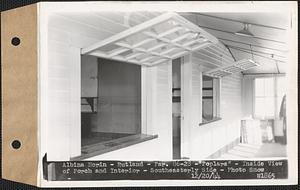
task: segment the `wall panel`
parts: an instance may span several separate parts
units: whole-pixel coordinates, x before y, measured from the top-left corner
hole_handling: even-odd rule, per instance
[[[206,68],[203,69],[203,61],[197,57],[193,56],[192,61],[192,73],[194,73],[192,78],[193,82],[192,89],[192,101],[193,99],[191,117],[192,124],[190,127],[190,133],[191,135],[189,143],[190,150],[189,159],[204,159],[208,157],[212,154],[220,149],[224,146],[239,138],[240,132],[240,123],[242,116],[242,74],[236,74],[225,77],[221,79],[220,115],[222,119],[214,122],[199,126],[202,117],[201,110],[201,102],[199,102],[201,98],[201,90],[199,94],[199,86],[201,86],[201,78],[196,73],[200,73],[201,70],[205,70]]]

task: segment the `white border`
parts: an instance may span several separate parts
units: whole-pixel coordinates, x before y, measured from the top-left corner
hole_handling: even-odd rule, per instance
[[[43,121],[39,122],[39,135],[40,151],[39,174],[40,186],[47,187],[90,187],[99,186],[103,187],[114,186],[121,186],[125,187],[132,186],[206,186],[235,185],[239,186],[244,185],[286,185],[297,184],[298,178],[298,164],[297,160],[298,150],[298,137],[294,134],[298,134],[298,116],[297,99],[298,95],[297,74],[298,37],[297,36],[298,22],[297,17],[298,13],[297,6],[297,2],[288,2],[284,1],[278,2],[263,1],[263,2],[251,1],[218,2],[214,1],[190,2],[176,1],[178,2],[63,2],[57,3],[47,2],[39,3],[39,40],[40,46],[39,50],[40,72],[39,76],[42,81],[44,74],[48,73],[42,65],[47,64],[47,15],[52,12],[58,12],[92,11],[114,11],[118,10],[125,11],[165,11],[188,12],[234,12],[238,13],[245,12],[272,12],[285,13],[290,12],[294,27],[291,29],[289,42],[291,49],[289,58],[289,65],[287,73],[289,83],[287,101],[288,106],[294,108],[287,110],[289,126],[294,127],[288,131],[288,144],[287,149],[289,162],[288,165],[288,174],[289,178],[285,180],[217,180],[219,181],[211,180],[158,180],[136,181],[132,180],[94,181],[56,181],[48,182],[41,179],[42,173],[41,160],[43,155],[41,150],[46,150],[43,143],[46,139],[42,127]],[[39,96],[43,99],[44,86],[39,83]],[[43,118],[44,110],[40,110],[41,112],[39,116]],[[263,160],[259,158],[255,160]]]

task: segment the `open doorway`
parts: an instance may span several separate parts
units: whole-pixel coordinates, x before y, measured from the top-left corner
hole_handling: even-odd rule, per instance
[[[172,134],[173,138],[173,159],[181,159],[181,112],[182,108],[181,101],[181,58],[179,58],[172,61],[172,124],[173,130]]]
[[[81,150],[82,154],[87,154],[96,150],[100,153],[114,150],[114,149],[127,146],[129,141],[132,145],[132,140],[138,139],[142,139],[141,128],[141,66],[137,65],[99,58],[92,56],[82,56],[81,63]]]

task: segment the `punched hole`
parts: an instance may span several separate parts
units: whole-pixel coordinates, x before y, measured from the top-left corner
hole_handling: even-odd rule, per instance
[[[11,43],[12,45],[17,46],[19,45],[21,41],[20,40],[18,37],[14,37],[13,39],[12,37]]]
[[[19,140],[15,140],[11,143],[13,144],[11,144],[14,149],[19,149],[21,146],[21,142]]]

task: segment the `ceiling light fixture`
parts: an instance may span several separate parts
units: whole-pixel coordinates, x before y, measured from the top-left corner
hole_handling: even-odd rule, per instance
[[[250,37],[254,37],[254,36],[250,31],[249,29],[250,25],[251,24],[248,24],[244,23],[244,28],[241,30],[237,32],[234,33],[237,35]]]

